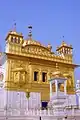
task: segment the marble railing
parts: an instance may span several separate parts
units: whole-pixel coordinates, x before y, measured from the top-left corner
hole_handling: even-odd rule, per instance
[[[44,116],[50,116],[54,115],[54,110],[36,110],[32,109],[28,110],[24,109],[26,110],[22,109],[23,110],[12,109],[14,110],[8,109],[10,110],[0,110],[0,116],[4,116],[2,115],[7,116],[41,116],[39,115]]]
[[[3,110],[4,109],[0,110],[0,116],[80,116],[80,109],[74,108],[66,108],[68,109],[64,109],[62,113],[62,111],[60,112],[59,110],[58,114],[56,114],[55,109],[41,110],[36,110],[32,109],[28,110],[24,109],[20,110],[16,109],[11,110],[13,109]]]

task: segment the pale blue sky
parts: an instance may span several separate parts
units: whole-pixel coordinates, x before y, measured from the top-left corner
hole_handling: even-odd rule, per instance
[[[51,43],[53,47],[53,51],[57,50],[56,49],[56,46],[60,45],[62,40],[63,40],[62,36],[64,36],[64,40],[69,44],[73,44],[72,45],[74,49],[74,61],[76,64],[80,64],[80,42],[80,0],[0,0],[0,40],[2,48],[3,49],[4,49],[4,45],[5,37],[8,31],[11,30],[14,22],[12,21],[16,20],[17,26],[17,31],[22,32],[25,38],[27,37],[28,31],[27,27],[30,23],[33,27],[33,39],[38,40],[42,43],[46,45],[49,43]],[[77,69],[76,72],[76,79],[80,79],[80,69]]]

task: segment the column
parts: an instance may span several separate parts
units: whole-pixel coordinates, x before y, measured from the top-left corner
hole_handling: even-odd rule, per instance
[[[66,87],[67,83],[66,79],[64,82],[64,93],[66,96],[67,92]]]
[[[50,76],[50,72],[48,72],[47,75],[47,83],[49,83]]]
[[[55,84],[56,90],[56,94],[58,94],[58,84],[57,80],[55,80]]]
[[[40,69],[39,74],[39,81],[37,82],[41,83],[42,81],[42,73]]]
[[[50,100],[52,96],[52,83],[50,81]]]
[[[28,83],[31,83],[33,80],[33,70],[30,62],[29,64],[29,68],[28,66],[29,70],[29,74],[28,81],[29,79]]]
[[[79,108],[80,110],[80,95],[78,95],[78,100]]]

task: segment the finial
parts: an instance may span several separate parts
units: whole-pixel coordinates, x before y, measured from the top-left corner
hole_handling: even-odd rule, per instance
[[[16,32],[16,22],[14,21],[13,31]]]
[[[48,44],[47,48],[51,51],[52,47],[51,44]]]
[[[32,35],[32,26],[28,26],[29,32],[28,37],[29,35],[29,39],[31,39]]]
[[[63,39],[62,43],[64,44],[65,43]]]
[[[72,47],[72,45],[69,46]]]
[[[64,39],[64,36],[63,37]]]

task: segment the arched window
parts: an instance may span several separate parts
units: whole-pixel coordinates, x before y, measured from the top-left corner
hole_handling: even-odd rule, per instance
[[[13,37],[11,37],[11,42],[13,42]]]
[[[47,81],[47,73],[43,72],[42,73],[42,81],[45,82]]]
[[[19,45],[20,41],[20,38],[18,37],[17,42]]]
[[[13,38],[13,42],[16,43],[17,39],[15,38],[17,37]]]
[[[38,72],[36,71],[34,71],[34,81],[37,81],[38,79]]]

